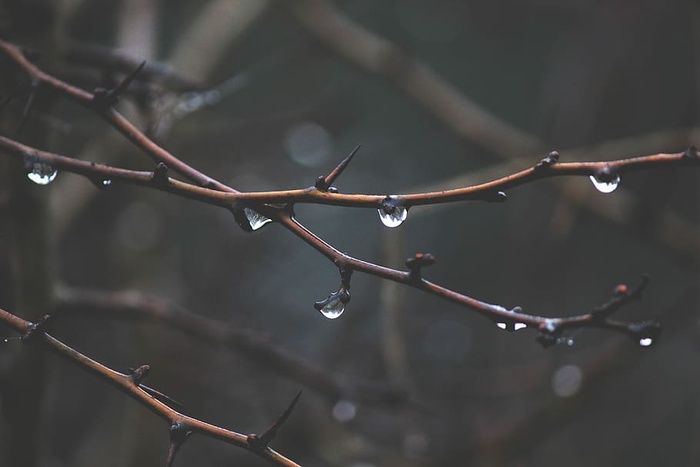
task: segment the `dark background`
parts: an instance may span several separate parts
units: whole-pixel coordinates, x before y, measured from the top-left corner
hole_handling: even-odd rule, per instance
[[[312,306],[338,287],[337,269],[307,245],[274,224],[251,235],[240,230],[230,212],[150,190],[116,184],[103,192],[81,177],[63,173],[47,188],[21,181],[22,189],[48,206],[46,223],[28,221],[29,231],[49,240],[40,267],[50,271],[47,287],[58,295],[68,287],[145,292],[201,315],[264,334],[272,345],[302,359],[351,388],[367,383],[406,394],[409,402],[362,402],[354,389],[339,397],[308,388],[270,368],[253,355],[218,348],[159,323],[69,314],[54,326],[56,337],[116,370],[150,363],[148,383],[184,403],[189,414],[243,433],[264,431],[300,388],[306,391],[273,447],[306,466],[696,466],[700,461],[700,338],[697,320],[700,246],[698,172],[687,168],[629,174],[613,194],[599,194],[586,178],[558,178],[510,190],[507,204],[463,203],[413,209],[400,229],[385,229],[373,210],[299,204],[296,217],[322,238],[353,256],[399,268],[417,251],[431,252],[438,260],[425,274],[429,279],[475,298],[545,316],[576,315],[605,302],[618,283],[636,284],[645,272],[653,279],[642,300],[619,312],[621,320],[660,318],[665,328],[659,344],[644,350],[624,336],[596,330],[576,331],[573,345],[542,349],[531,330],[508,335],[474,313],[411,289],[356,273],[352,280],[352,301],[340,320],[325,320]],[[6,38],[41,48],[40,66],[88,90],[121,76],[64,58],[73,41],[113,47],[136,59],[171,63],[175,72],[217,93],[187,94],[162,82],[121,102],[121,110],[177,157],[237,189],[256,191],[309,186],[361,142],[362,149],[336,185],[345,193],[403,193],[483,182],[535,163],[555,148],[565,160],[603,160],[681,150],[700,141],[696,127],[700,97],[700,8],[691,1],[342,1],[73,1],[0,2],[0,29]],[[39,415],[26,420],[39,428],[36,466],[161,466],[168,448],[168,426],[121,393],[49,354],[43,363]],[[41,97],[16,139],[56,153],[148,171],[153,163],[93,114],[61,98]],[[459,133],[468,121],[443,117],[450,102],[416,98],[403,80],[413,66],[428,66],[438,77],[435,83],[474,103],[515,131],[490,138]],[[366,43],[353,40],[347,46],[371,55],[380,39],[401,50],[378,61],[373,73],[340,54],[301,21],[329,6],[375,37]],[[196,435],[182,449],[174,465],[265,465],[251,453]],[[10,231],[18,211],[3,211],[1,307],[22,315],[20,292],[12,288],[18,235]],[[24,102],[17,98],[4,108],[1,133],[12,137]],[[0,347],[1,371],[9,373],[25,347],[14,340]],[[22,79],[4,76],[2,96]],[[0,413],[19,402],[3,395]],[[352,407],[357,413],[348,421],[342,415]],[[4,418],[3,439],[13,429]],[[0,456],[13,449],[0,441]],[[2,73],[15,68],[3,60]],[[309,21],[323,25],[323,14]]]

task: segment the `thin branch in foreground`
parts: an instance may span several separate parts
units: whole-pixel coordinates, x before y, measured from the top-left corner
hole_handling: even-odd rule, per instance
[[[41,330],[40,323],[48,320],[43,320],[38,323],[31,323],[0,308],[0,320],[21,334],[32,333],[32,339],[22,341],[29,344],[41,344],[48,350],[64,358],[118,389],[170,424],[184,423],[189,431],[214,438],[247,450],[276,465],[290,467],[299,465],[267,446],[262,449],[254,449],[247,443],[247,436],[180,413],[152,396],[138,385],[147,371],[146,366],[140,367],[130,374],[122,374],[88,357]]]

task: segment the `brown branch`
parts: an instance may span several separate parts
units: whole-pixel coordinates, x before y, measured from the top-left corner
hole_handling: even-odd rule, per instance
[[[568,175],[590,176],[604,183],[619,181],[620,174],[643,169],[688,165],[700,165],[700,159],[694,147],[683,153],[655,155],[605,162],[561,163],[553,160],[488,183],[453,190],[395,196],[359,195],[346,195],[321,191],[314,187],[301,190],[255,193],[241,193],[201,173],[155,144],[111,107],[106,108],[95,105],[93,95],[61,81],[41,71],[26,59],[19,48],[0,40],[0,49],[27,72],[33,80],[45,84],[99,113],[113,126],[153,158],[210,190],[169,179],[151,186],[212,204],[223,205],[230,203],[239,224],[247,231],[256,230],[242,211],[244,207],[280,224],[332,261],[340,270],[348,274],[357,271],[409,285],[477,312],[496,322],[500,328],[515,330],[527,327],[539,329],[540,341],[546,345],[558,339],[562,330],[575,327],[601,327],[625,333],[639,341],[650,338],[646,334],[658,332],[658,322],[627,323],[597,319],[591,313],[568,318],[547,318],[540,316],[523,314],[518,307],[509,310],[501,306],[487,303],[445,288],[425,280],[416,281],[414,274],[389,268],[355,258],[338,250],[307,229],[293,217],[292,202],[315,202],[340,206],[374,207],[388,214],[414,205],[439,203],[473,199],[501,201],[506,197],[500,190],[515,187],[543,178]],[[39,158],[79,170],[86,175],[93,167],[56,155],[41,152],[4,138],[1,142],[9,151],[26,159]],[[144,184],[144,174],[101,166],[100,173],[124,177],[134,183]],[[275,207],[266,203],[285,203],[285,207]],[[259,220],[257,228],[268,222],[264,219]]]
[[[0,148],[5,153],[43,163],[55,169],[75,173],[93,179],[98,178],[155,188],[185,197],[215,205],[232,208],[242,204],[257,207],[261,204],[285,204],[289,203],[320,204],[344,207],[370,208],[379,209],[385,207],[387,195],[347,194],[311,187],[291,190],[256,192],[226,192],[197,186],[164,176],[169,165],[160,162],[153,173],[123,169],[76,159],[40,150],[17,142],[6,137],[0,136]],[[700,158],[691,149],[679,153],[650,155],[609,161],[558,163],[546,166],[538,165],[492,181],[467,187],[447,190],[418,193],[391,195],[392,202],[407,209],[414,206],[423,206],[474,200],[504,201],[503,190],[514,188],[545,178],[578,176],[598,178],[602,181],[611,180],[616,176],[641,170],[660,169],[688,166],[700,166]]]
[[[91,359],[48,334],[44,332],[41,325],[27,321],[4,310],[0,309],[0,320],[25,337],[24,342],[30,343],[39,342],[48,350],[64,358],[111,385],[141,404],[147,409],[172,425],[177,423],[186,425],[189,431],[207,436],[250,451],[276,465],[285,466],[298,466],[298,464],[280,454],[267,446],[262,449],[254,449],[247,443],[247,436],[180,413],[159,400],[140,387],[140,381],[145,375],[146,371],[143,366],[130,374],[120,373]],[[46,319],[39,323],[47,323]],[[31,340],[25,336],[32,336]]]
[[[212,346],[219,346],[239,353],[287,378],[313,390],[333,400],[347,398],[370,404],[390,405],[405,402],[403,395],[378,382],[363,382],[352,386],[343,384],[324,372],[310,365],[304,360],[273,344],[265,337],[253,331],[241,328],[233,324],[207,318],[152,296],[135,291],[111,292],[65,287],[58,292],[58,312],[62,317],[74,314],[85,314],[92,318],[127,319],[147,320],[163,324],[184,333],[188,336]]]

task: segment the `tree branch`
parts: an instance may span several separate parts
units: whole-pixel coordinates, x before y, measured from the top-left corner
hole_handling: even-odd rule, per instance
[[[147,409],[172,425],[177,423],[186,425],[189,431],[207,436],[250,451],[276,465],[283,466],[299,466],[295,463],[267,446],[262,449],[253,449],[247,441],[248,436],[229,430],[183,414],[170,407],[165,403],[156,398],[140,386],[140,381],[134,377],[135,372],[131,374],[124,374],[107,367],[77,351],[45,332],[45,327],[51,318],[47,317],[39,323],[34,323],[27,321],[0,308],[0,320],[22,335],[25,343],[41,343],[47,350],[64,358],[119,390],[142,405]],[[142,378],[145,371],[140,371]]]

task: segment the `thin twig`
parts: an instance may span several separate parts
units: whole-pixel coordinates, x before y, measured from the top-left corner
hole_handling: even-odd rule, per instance
[[[190,431],[217,439],[252,452],[276,465],[285,466],[298,466],[298,464],[280,454],[267,446],[263,449],[252,449],[247,442],[247,436],[206,422],[183,414],[170,407],[153,396],[143,389],[135,379],[135,374],[141,379],[145,370],[139,372],[144,366],[129,374],[120,373],[91,359],[43,331],[35,332],[31,341],[25,340],[25,342],[40,342],[50,351],[68,360],[101,379],[121,391],[170,424],[179,423],[185,423]],[[0,308],[0,320],[24,336],[33,329],[37,330],[37,325],[23,319]]]

